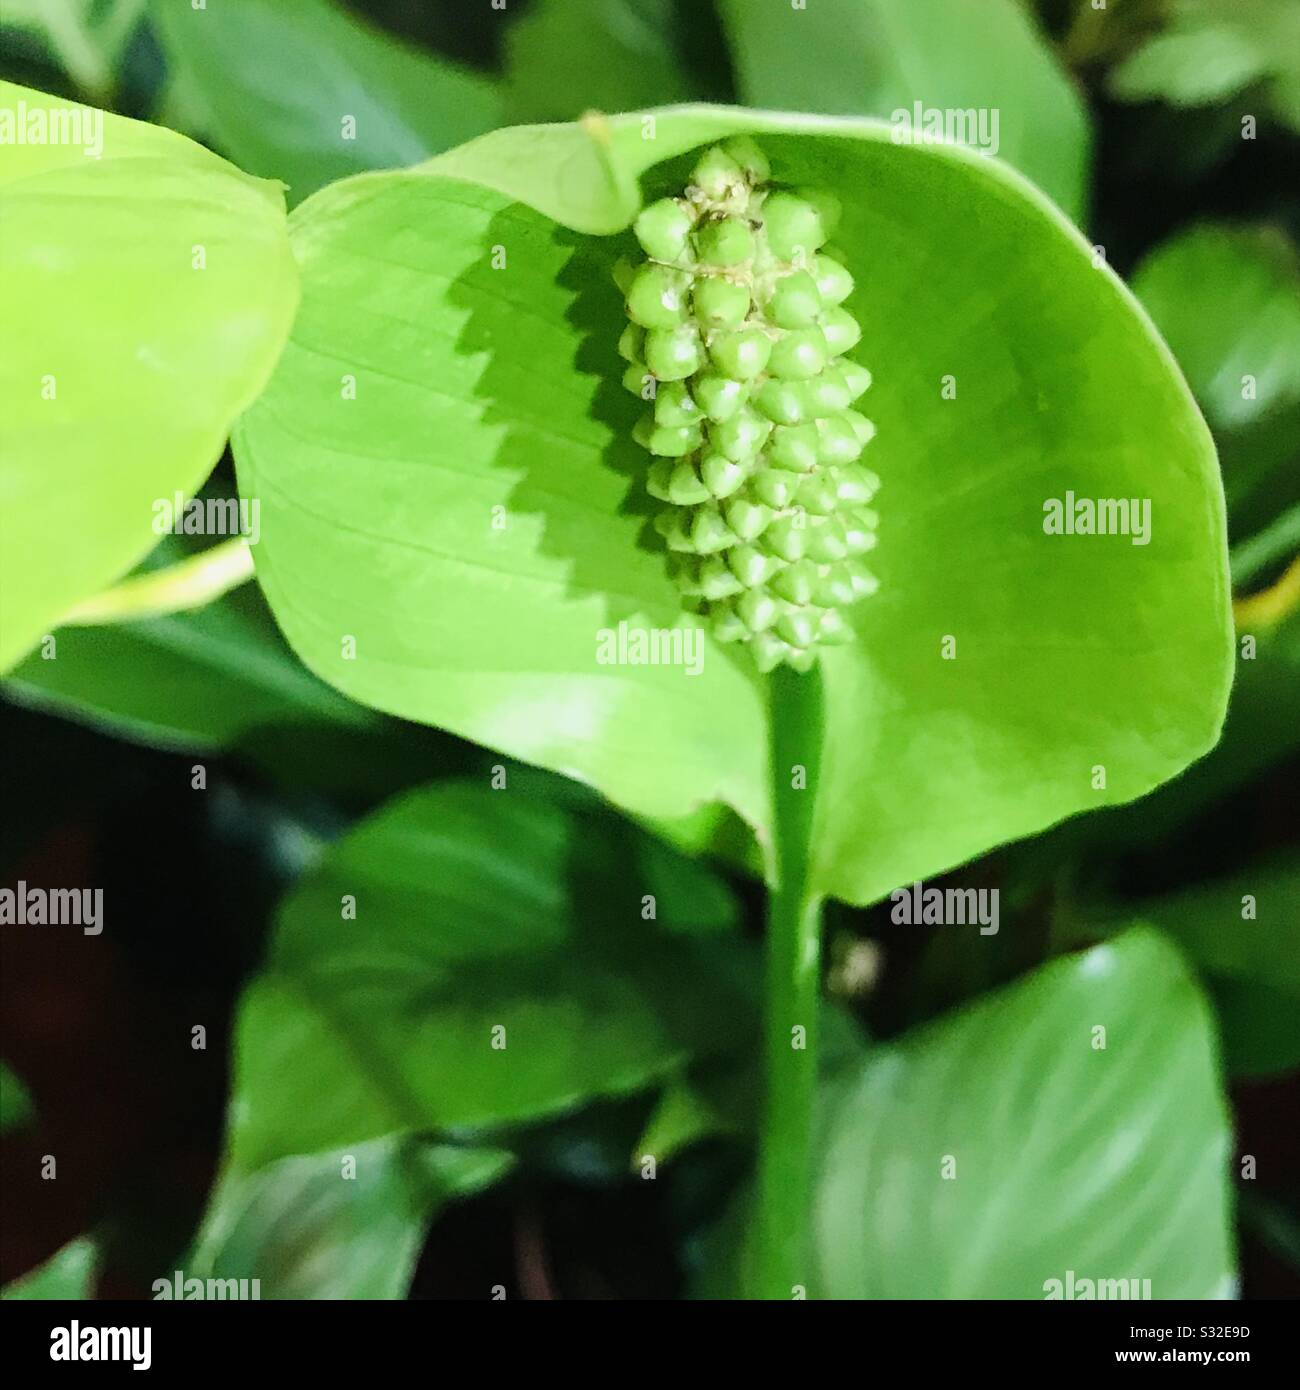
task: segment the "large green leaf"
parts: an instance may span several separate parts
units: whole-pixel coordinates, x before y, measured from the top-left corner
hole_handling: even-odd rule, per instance
[[[493,81],[416,50],[360,22],[330,0],[223,0],[197,10],[187,0],[150,0],[169,59],[202,106],[215,144],[249,171],[286,181],[296,201],[337,178],[369,169],[412,164],[493,127],[500,115],[500,100]]]
[[[49,121],[54,112],[73,134],[72,111],[89,143],[0,143],[0,294],[5,302],[6,328],[0,356],[0,671],[7,669],[76,602],[116,579],[154,546],[154,501],[195,490],[217,461],[233,419],[261,389],[284,343],[297,301],[297,280],[279,188],[244,175],[199,146],[172,132],[68,104],[10,84],[0,84],[0,121]]]
[[[823,1294],[843,1298],[1044,1298],[1049,1280],[1150,1280],[1151,1298],[1227,1298],[1234,1288],[1229,1189],[1230,1134],[1209,1010],[1177,953],[1157,934],[1143,928],[1076,957],[1052,963],[1003,991],[874,1053],[842,1093],[829,1125],[816,1217]]]
[[[234,1150],[237,1163],[251,1169],[286,1154],[317,1152],[385,1134],[499,1124],[565,1109],[591,1097],[635,1089],[694,1055],[737,1045],[751,1037],[749,954],[738,942],[714,939],[735,913],[704,871],[608,816],[593,821],[526,792],[444,783],[396,800],[342,839],[284,902],[265,970],[245,997],[239,1028]],[[355,921],[342,916],[345,894],[355,898]],[[654,896],[656,919],[643,918],[644,896]]]
[[[1231,638],[1222,496],[1211,439],[1167,351],[1134,301],[1064,218],[1012,170],[961,148],[895,145],[883,123],[689,107],[643,116],[496,132],[412,171],[364,176],[324,191],[292,217],[306,294],[293,339],[267,392],[244,419],[234,445],[242,490],[264,501],[257,573],[288,639],[311,669],[359,701],[430,723],[592,783],[634,813],[668,819],[721,800],[767,837],[767,687],[734,651],[704,641],[702,669],[597,662],[600,630],[689,626],[646,517],[645,456],[629,437],[638,404],[618,385],[621,305],[608,273],[621,242],[571,232],[614,233],[637,212],[641,173],[651,193],[682,184],[682,165],[653,166],[736,129],[762,133],[780,179],[836,185],[846,200],[838,241],[859,282],[850,306],[867,331],[859,355],[877,377],[865,404],[879,428],[872,461],[883,478],[877,596],[853,610],[859,641],[826,657],[827,738],[814,874],[820,888],[862,902],[1078,811],[1129,799],[1159,784],[1215,742],[1230,680]],[[1151,540],[1044,534],[1044,503],[1067,496],[1148,500]]]
[[[781,0],[720,0],[744,99],[754,106],[892,118],[897,111],[913,115],[918,102],[926,113],[966,113],[983,122],[985,144],[1032,179],[1076,219],[1081,218],[1087,195],[1090,136],[1087,107],[1019,0],[822,0],[798,8]]]
[[[195,1247],[182,1266],[186,1278],[259,1281],[258,1296],[264,1299],[399,1299],[405,1297],[429,1223],[447,1200],[490,1184],[510,1166],[511,1155],[499,1151],[442,1147],[385,1137],[354,1146],[346,1152],[286,1158],[252,1174],[229,1169],[214,1192]]]

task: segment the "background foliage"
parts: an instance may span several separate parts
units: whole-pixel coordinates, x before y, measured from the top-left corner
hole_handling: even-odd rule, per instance
[[[1014,403],[953,425],[878,409],[894,458],[890,512],[925,561],[892,583],[1004,641],[973,674],[1010,732],[1001,746],[925,741],[954,693],[927,693],[918,605],[886,603],[888,662],[844,675],[835,765],[844,782],[824,834],[833,903],[818,1240],[821,1292],[850,1297],[1032,1297],[1065,1268],[1153,1278],[1159,1295],[1293,1292],[1300,1244],[1297,807],[1300,647],[1294,560],[1300,528],[1300,201],[1292,178],[1300,114],[1300,38],[1288,0],[1131,0],[1100,11],[1064,0],[821,0],[799,14],[763,0],[512,0],[506,11],[386,0],[225,0],[201,18],[180,0],[9,0],[0,32],[0,78],[167,126],[132,136],[209,183],[246,257],[202,304],[130,277],[104,295],[94,272],[135,238],[137,208],[86,224],[84,292],[40,315],[49,286],[27,281],[35,358],[74,320],[91,363],[135,313],[183,357],[218,339],[231,350],[211,420],[166,391],[144,406],[104,377],[85,469],[61,480],[41,468],[40,433],[17,420],[34,489],[5,527],[6,664],[66,610],[126,570],[175,560],[182,541],[155,550],[121,486],[146,499],[202,484],[233,427],[241,483],[267,500],[266,599],[252,583],[201,610],[112,626],[60,628],[58,661],[28,654],[4,681],[4,882],[103,883],[113,921],[98,939],[5,934],[0,1024],[7,1297],[85,1290],[141,1296],[170,1271],[261,1279],[264,1297],[514,1296],[627,1297],[732,1292],[744,1263],[744,1206],[757,1119],[754,1039],[761,907],[750,824],[762,826],[761,701],[743,672],[714,667],[686,711],[651,671],[592,721],[625,734],[588,766],[563,714],[583,689],[564,656],[557,584],[579,635],[611,594],[667,606],[672,593],[622,503],[635,467],[599,337],[619,305],[606,276],[617,245],[577,234],[516,188],[466,195],[464,156],[419,179],[398,172],[310,197],[338,177],[426,160],[503,124],[699,100],[886,120],[900,105],[998,108],[1004,158],[1084,230],[1021,206],[977,161],[913,165],[885,141],[839,152],[878,199],[856,227],[874,367],[936,374],[954,352],[963,371],[1072,383],[1058,476],[1084,477],[1108,439],[1144,438],[1153,457],[1191,436],[1208,470],[1208,440],[1117,292],[1086,263],[1090,245],[1128,282],[1175,356],[1217,445],[1226,496],[1239,657],[1224,738],[1184,775],[1131,805],[1092,811],[967,863],[945,881],[1001,890],[1001,931],[893,925],[883,892],[1090,804],[1042,782],[1067,750],[1135,728],[1177,741],[1115,790],[1136,795],[1213,740],[1179,713],[1214,703],[1212,659],[1171,665],[1161,644],[1218,651],[1224,617],[1190,537],[1205,529],[1201,486],[1132,458],[1131,483],[1184,523],[1141,596],[1017,555],[1024,605],[992,609],[981,575],[1002,563],[997,493],[972,540],[965,484],[1031,447]],[[1040,703],[1062,684],[1040,595],[1056,583],[1071,607],[1057,635],[1126,633],[1126,660],[1037,726]],[[540,519],[506,567],[478,577],[474,610],[446,600],[480,547],[465,527],[499,496]],[[380,688],[351,688],[324,652],[346,602],[368,609],[394,668]],[[346,423],[325,418],[310,376],[332,357],[386,368],[388,383]],[[520,254],[527,302],[495,303],[474,256],[504,226]],[[472,1043],[506,1011],[528,1042],[506,1085]],[[49,214],[46,170],[6,203],[16,246]],[[393,380],[431,337],[450,408]],[[910,694],[879,721],[870,771],[854,701],[896,685]],[[543,676],[502,702],[501,642],[521,643]],[[336,591],[341,546],[369,546],[375,594]],[[443,554],[400,578],[411,528],[433,525]],[[1077,1020],[1103,1017],[1116,1039],[1107,1053],[1063,1044]],[[464,510],[431,515],[444,487],[424,458],[433,434]],[[822,148],[786,134],[772,148],[809,178]],[[569,221],[586,232],[621,226],[596,191]],[[934,1183],[940,1156],[956,1150],[980,1177]],[[891,867],[876,874],[855,859],[862,824]],[[235,461],[220,457],[206,494],[234,493]],[[387,483],[340,467],[385,452]],[[1055,753],[1021,764],[1029,726]],[[514,758],[583,774],[603,795]],[[356,141],[338,140],[338,111],[357,114]],[[48,1152],[61,1156],[57,1184],[36,1176]]]

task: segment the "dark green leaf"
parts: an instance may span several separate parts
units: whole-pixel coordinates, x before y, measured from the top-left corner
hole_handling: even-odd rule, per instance
[[[242,1167],[254,1168],[282,1155],[326,1150],[380,1135],[497,1125],[560,1111],[592,1098],[636,1089],[696,1055],[735,1046],[751,1035],[750,954],[735,942],[715,939],[719,892],[699,893],[702,869],[665,858],[665,850],[617,821],[587,819],[526,793],[446,784],[409,794],[362,823],[331,850],[283,904],[266,968],[244,1000],[239,1029],[235,1156]],[[343,916],[344,897],[355,897],[355,921]],[[644,917],[647,894],[655,897],[653,921]]]
[[[197,10],[185,0],[150,0],[169,57],[204,110],[216,144],[243,168],[288,183],[295,202],[335,179],[366,170],[412,164],[493,127],[501,114],[496,84],[374,30],[328,0],[222,0]]]
[[[286,646],[258,593],[250,586],[204,608],[134,623],[61,629],[50,660],[37,651],[13,671],[4,686],[5,693],[25,705],[77,719],[136,740],[165,747],[224,748],[259,728],[284,723],[320,723],[354,729],[374,728],[381,720],[340,696],[309,673]]]
[[[388,1137],[356,1145],[347,1152],[285,1158],[253,1174],[229,1170],[216,1190],[193,1253],[182,1262],[185,1278],[259,1281],[258,1296],[265,1299],[403,1299],[430,1222],[447,1199],[489,1185],[510,1167],[510,1155],[492,1150],[461,1150]]]

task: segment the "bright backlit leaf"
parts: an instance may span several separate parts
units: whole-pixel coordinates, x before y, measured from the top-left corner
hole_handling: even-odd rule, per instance
[[[0,291],[7,328],[0,349],[0,672],[9,668],[77,602],[113,582],[154,547],[154,502],[197,489],[221,454],[231,423],[262,387],[283,345],[297,301],[297,278],[279,188],[243,174],[200,146],[170,131],[68,103],[10,84],[0,84],[0,122],[83,137],[58,143],[0,143]]]

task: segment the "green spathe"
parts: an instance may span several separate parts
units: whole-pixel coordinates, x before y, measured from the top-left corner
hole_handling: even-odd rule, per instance
[[[836,190],[844,210],[832,244],[857,277],[844,306],[865,329],[876,382],[867,396],[888,466],[882,539],[870,558],[880,592],[843,610],[855,639],[822,655],[827,749],[819,784],[813,881],[834,896],[867,902],[1078,812],[1135,798],[1178,772],[1217,740],[1233,666],[1223,498],[1212,441],[1167,350],[1130,294],[1053,204],[1001,161],[955,146],[894,144],[889,123],[714,107],[686,107],[495,132],[414,169],[350,179],[310,199],[290,219],[304,284],[304,310],[273,381],[235,433],[241,492],[263,499],[258,576],[291,644],[314,671],[355,699],[581,778],[633,813],[669,819],[723,801],[770,844],[768,695],[744,653],[709,637],[699,678],[667,666],[598,666],[592,634],[621,622],[671,629],[682,607],[641,493],[647,458],[631,432],[644,405],[617,385],[617,345],[628,321],[610,271],[644,204],[680,194],[698,151],[744,132],[763,144],[776,184]],[[1071,488],[1078,496],[1151,498],[1150,544],[1076,542],[1042,532],[1043,499]],[[772,429],[793,484],[818,455],[798,424]],[[704,410],[753,409],[720,393],[714,380]],[[339,379],[357,371],[356,399],[340,399]],[[707,575],[720,589],[737,576],[723,564]],[[765,559],[752,548],[741,564],[748,579]],[[777,537],[794,556],[800,537]]]

